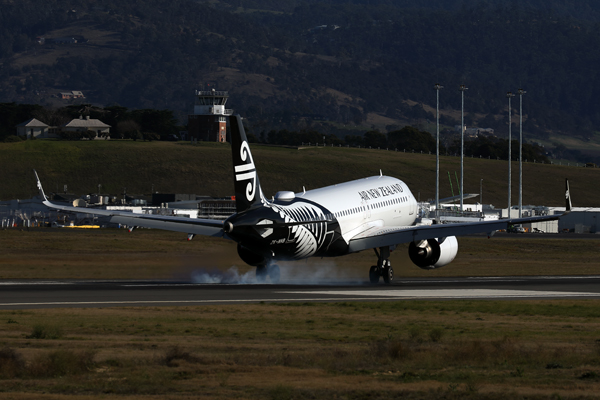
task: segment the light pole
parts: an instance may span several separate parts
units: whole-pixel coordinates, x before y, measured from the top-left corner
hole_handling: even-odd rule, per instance
[[[519,151],[519,207],[519,218],[523,217],[522,216],[522,143],[523,139],[522,128],[522,97],[526,92],[520,87],[517,92],[520,97],[520,128]]]
[[[463,84],[458,88],[461,92],[461,169],[460,192],[460,212],[463,213],[463,190],[464,184],[463,186],[464,180],[464,93],[468,88]]]
[[[436,91],[437,102],[436,109],[436,133],[437,131],[436,138],[436,195],[435,200],[436,218],[437,216],[437,211],[439,208],[439,142],[440,138],[439,129],[439,90],[444,87],[438,83],[433,86]]]
[[[482,189],[483,179],[480,179],[480,204],[482,205],[482,209],[483,211],[482,195]]]
[[[509,119],[508,152],[508,218],[511,218],[511,186],[512,184],[511,179],[511,175],[512,147],[511,124],[512,126],[511,109],[511,98],[516,95],[509,91],[506,95],[508,99],[508,115]]]

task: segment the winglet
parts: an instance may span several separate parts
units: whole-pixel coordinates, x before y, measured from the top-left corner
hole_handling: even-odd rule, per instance
[[[565,198],[566,202],[566,212],[564,213],[568,213],[571,211],[572,205],[571,200],[569,187],[569,183],[568,179],[565,180],[566,184]]]
[[[43,190],[43,188],[40,180],[36,170],[35,169],[33,170],[36,177],[37,182],[37,186],[39,190],[41,198],[42,198],[43,202],[47,202],[48,200]]]

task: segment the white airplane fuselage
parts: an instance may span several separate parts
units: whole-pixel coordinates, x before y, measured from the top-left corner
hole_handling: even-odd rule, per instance
[[[273,260],[300,259],[315,256],[330,257],[343,255],[349,253],[348,240],[371,229],[393,226],[412,226],[417,216],[417,202],[405,183],[395,178],[384,176],[374,176],[299,193],[279,192],[271,202],[262,197],[261,205],[230,217],[225,224],[232,227],[227,234],[240,244],[238,251],[243,260],[249,264],[261,265]]]
[[[417,216],[417,202],[410,190],[405,183],[398,179],[386,176],[375,176],[343,183],[296,194],[297,198],[310,200],[321,205],[330,211],[338,221],[343,239],[347,242],[353,237],[366,230],[374,227],[397,226],[409,226],[413,225]]]

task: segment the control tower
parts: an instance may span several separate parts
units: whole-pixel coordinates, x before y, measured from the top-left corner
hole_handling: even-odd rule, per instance
[[[224,109],[228,98],[228,91],[215,91],[215,89],[210,91],[196,91],[196,97],[193,114],[188,115],[188,131],[190,139],[203,141],[226,142],[226,116],[232,115],[232,110]]]

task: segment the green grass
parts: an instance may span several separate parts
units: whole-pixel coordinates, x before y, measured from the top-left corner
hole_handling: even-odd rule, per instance
[[[151,194],[151,189],[163,193],[194,193],[199,195],[228,196],[233,194],[231,158],[229,144],[206,143],[194,146],[185,143],[116,141],[68,142],[46,140],[35,140],[18,143],[0,143],[0,167],[3,172],[3,183],[0,187],[0,199],[29,198],[38,193],[31,169],[36,168],[47,192],[62,191],[65,183],[70,191],[79,194],[97,193],[97,184],[102,184],[102,192],[120,195],[126,187],[128,193]],[[435,196],[435,156],[379,150],[343,148],[315,148],[300,150],[253,145],[253,155],[265,194],[270,197],[280,190],[302,191],[303,185],[307,190],[379,174],[380,168],[385,174],[404,180],[416,196],[424,200]],[[564,178],[570,178],[574,206],[600,206],[600,185],[589,184],[598,180],[600,170],[561,166],[524,163],[523,179],[524,183],[523,202],[527,204],[562,206],[564,201]],[[481,178],[483,180],[483,201],[502,208],[507,202],[507,161],[465,158],[465,193],[478,193]],[[440,197],[452,196],[446,174],[460,172],[460,159],[456,157],[441,157]],[[517,203],[518,189],[518,163],[513,162],[513,203]]]

